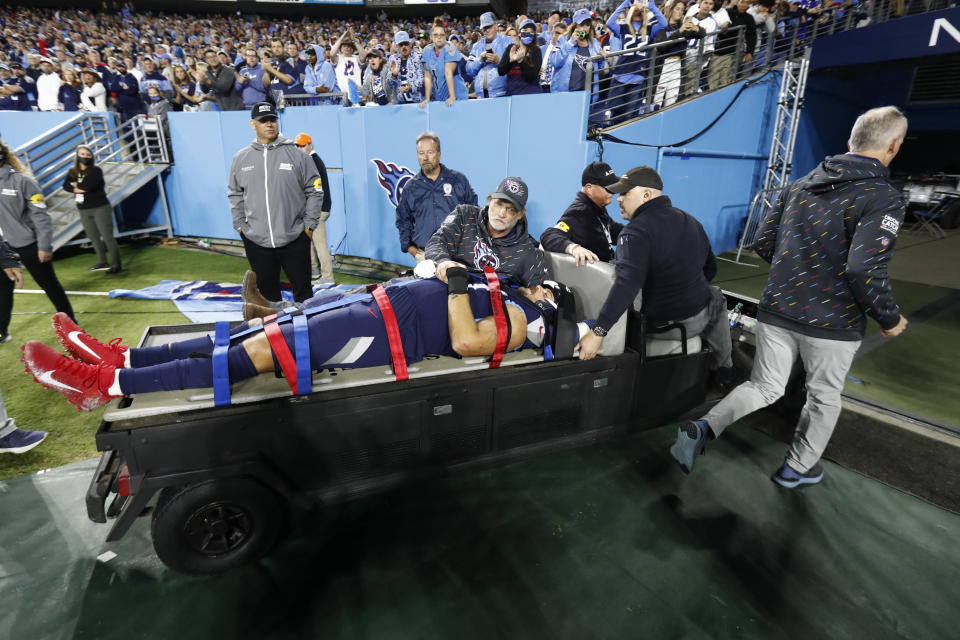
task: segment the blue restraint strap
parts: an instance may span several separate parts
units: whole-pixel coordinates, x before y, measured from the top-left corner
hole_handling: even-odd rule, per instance
[[[215,406],[222,406],[231,404],[231,393],[228,368],[228,351],[230,344],[230,323],[225,321],[216,322],[215,345],[212,356],[214,398]]]
[[[298,395],[312,393],[312,370],[310,360],[310,345],[307,322],[307,317],[299,313],[293,317],[295,356],[297,373],[297,381]]]

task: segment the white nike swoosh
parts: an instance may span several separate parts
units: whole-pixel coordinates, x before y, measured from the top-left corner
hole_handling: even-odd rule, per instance
[[[83,332],[79,331],[71,331],[68,335],[68,339],[73,343],[81,348],[85,350],[98,360],[102,360],[102,358],[88,346],[79,340],[79,335]]]
[[[82,393],[80,390],[53,379],[53,371],[45,371],[37,377],[40,382],[47,385],[67,390],[71,390],[78,393]]]

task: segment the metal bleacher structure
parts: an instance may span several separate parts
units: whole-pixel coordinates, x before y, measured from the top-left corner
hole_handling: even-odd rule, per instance
[[[93,152],[96,164],[103,172],[107,196],[112,206],[116,207],[151,181],[156,180],[164,213],[163,223],[134,229],[115,230],[116,237],[162,232],[172,238],[171,220],[162,175],[172,165],[164,127],[156,118],[140,115],[117,126],[112,113],[81,113],[15,149],[15,154],[36,179],[47,201],[47,210],[54,221],[53,249],[84,242],[86,238],[76,238],[83,230],[77,211],[74,196],[62,189],[64,178],[75,162],[75,152],[78,145],[88,146]]]

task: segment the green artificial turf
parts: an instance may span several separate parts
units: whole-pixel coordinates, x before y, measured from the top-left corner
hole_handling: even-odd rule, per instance
[[[60,349],[50,322],[54,309],[45,295],[18,292],[15,296],[13,315],[9,331],[14,340],[0,346],[0,386],[7,411],[19,428],[49,431],[46,441],[31,451],[20,455],[0,454],[0,480],[97,456],[93,437],[103,411],[79,412],[56,392],[42,387],[23,371],[20,346],[32,338]],[[120,248],[124,271],[115,275],[86,271],[95,261],[93,252],[70,249],[61,253],[73,255],[63,258],[57,253],[54,270],[67,291],[104,292],[117,288],[136,289],[153,285],[164,279],[183,280],[201,279],[239,283],[248,266],[247,259],[180,247],[166,247],[148,243],[121,243]],[[92,335],[105,341],[120,336],[126,344],[136,344],[146,328],[152,325],[188,323],[171,301],[157,301],[85,295],[70,295],[79,325]],[[363,283],[365,279],[337,274],[336,281],[342,283]],[[40,289],[26,271],[24,289]]]

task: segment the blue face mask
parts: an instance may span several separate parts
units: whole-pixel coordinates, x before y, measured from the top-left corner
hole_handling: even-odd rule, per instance
[[[520,36],[520,40],[522,44],[529,46],[534,42],[535,38],[534,34],[526,33],[522,33]]]

